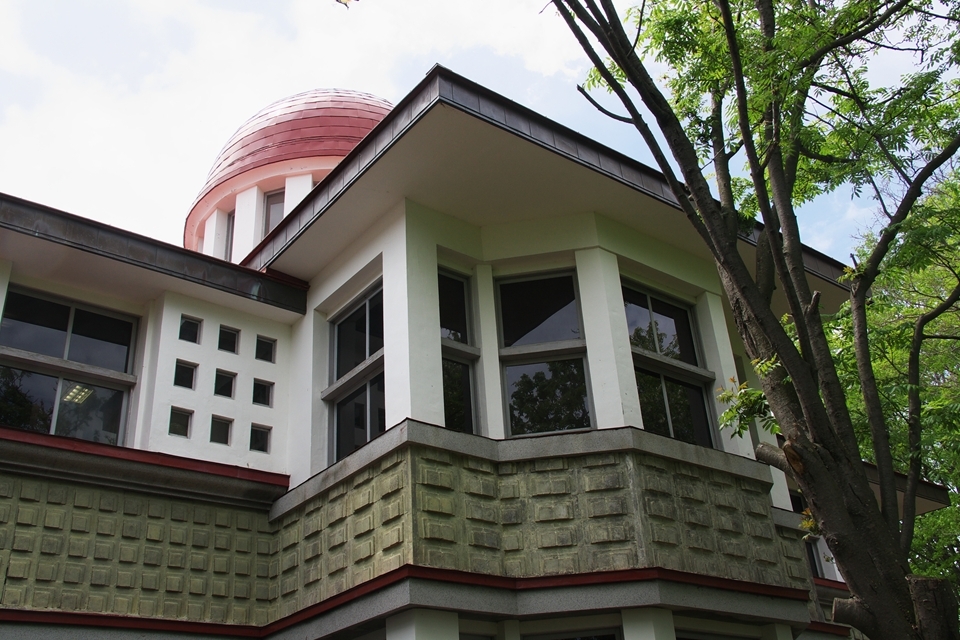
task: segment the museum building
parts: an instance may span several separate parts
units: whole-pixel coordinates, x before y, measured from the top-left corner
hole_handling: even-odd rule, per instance
[[[0,635],[5,638],[361,638],[365,640],[608,640],[813,640],[849,636],[819,603],[846,591],[825,547],[799,529],[801,501],[780,472],[754,460],[754,448],[776,437],[757,428],[741,439],[718,429],[716,388],[754,378],[709,253],[688,223],[660,173],[438,66],[395,106],[371,95],[339,90],[313,90],[275,102],[244,123],[224,147],[186,218],[183,249],[0,193]],[[807,274],[827,310],[846,299],[841,264],[808,248]],[[920,513],[948,504],[944,488],[925,484],[917,496]],[[756,233],[742,236],[740,249],[752,265]]]

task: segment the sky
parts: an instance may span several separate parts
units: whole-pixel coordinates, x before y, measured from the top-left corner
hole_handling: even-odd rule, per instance
[[[437,63],[651,166],[654,162],[633,128],[602,116],[577,93],[575,86],[585,78],[590,63],[546,0],[367,0],[351,2],[350,9],[330,0],[5,0],[0,3],[0,191],[178,245],[182,243],[183,222],[221,147],[245,120],[279,98],[315,88],[344,88],[367,92],[397,103]],[[871,208],[841,192],[817,200],[801,211],[801,232],[807,244],[845,262],[859,235],[874,217]]]

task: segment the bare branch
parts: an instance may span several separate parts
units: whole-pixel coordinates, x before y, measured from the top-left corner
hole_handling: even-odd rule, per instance
[[[582,95],[599,111],[612,119],[629,124],[634,124],[634,122],[631,118],[613,113],[602,106],[586,91],[582,85],[577,85],[578,92]]]

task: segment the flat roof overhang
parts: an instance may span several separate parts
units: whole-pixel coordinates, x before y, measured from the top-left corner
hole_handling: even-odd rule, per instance
[[[684,216],[659,172],[547,119],[438,65],[284,220],[242,263],[255,269],[270,268],[307,281],[390,208],[405,198],[478,226],[593,212],[609,217],[687,253],[709,261],[710,253]],[[824,309],[835,310],[848,295],[846,287],[836,282],[844,266],[811,248],[804,256],[813,289],[821,290]],[[742,237],[741,251],[750,269],[754,263],[756,234]],[[775,311],[784,312],[785,304],[775,301]]]
[[[307,284],[294,279],[255,271],[208,256],[5,194],[0,194],[0,258],[13,262],[13,274],[23,274],[142,305],[169,291],[205,300],[229,308],[289,324],[305,314]]]

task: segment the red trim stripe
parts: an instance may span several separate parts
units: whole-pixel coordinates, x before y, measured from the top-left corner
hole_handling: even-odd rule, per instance
[[[849,592],[849,589],[846,583],[823,578],[815,577],[813,579],[815,585]]]
[[[285,489],[289,487],[289,475],[262,471],[230,465],[188,458],[162,453],[146,451],[97,443],[65,437],[0,427],[0,440],[23,443],[107,458],[127,460],[133,462],[245,480],[281,487]]]
[[[263,627],[214,623],[148,619],[110,614],[74,613],[51,611],[0,609],[0,622],[38,623],[137,629],[148,629],[177,632],[262,638],[322,614],[371,593],[408,579],[419,579],[450,583],[481,586],[517,591],[603,584],[659,580],[800,601],[807,601],[810,593],[801,589],[778,587],[749,582],[704,576],[660,568],[641,569],[536,578],[510,578],[406,565]],[[847,635],[844,627],[822,623],[811,623],[827,633]]]

